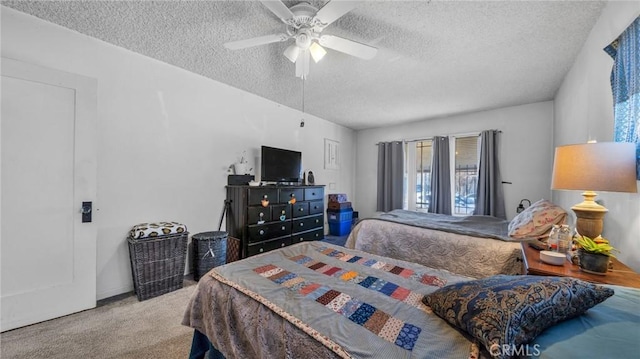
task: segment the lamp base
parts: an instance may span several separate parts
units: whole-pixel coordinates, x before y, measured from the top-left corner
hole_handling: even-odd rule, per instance
[[[603,221],[607,211],[608,211],[605,207],[595,202],[594,199],[597,195],[594,191],[586,191],[582,194],[585,200],[581,203],[577,204],[571,208],[577,216],[576,225],[576,230],[580,235],[595,239],[601,235],[603,228]]]

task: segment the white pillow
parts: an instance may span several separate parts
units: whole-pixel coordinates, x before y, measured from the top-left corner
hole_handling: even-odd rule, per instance
[[[527,208],[513,219],[508,226],[508,236],[519,239],[534,238],[542,238],[546,237],[554,224],[561,224],[565,222],[567,214],[565,210],[549,201],[541,199]]]

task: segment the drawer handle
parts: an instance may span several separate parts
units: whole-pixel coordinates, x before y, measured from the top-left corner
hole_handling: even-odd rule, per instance
[[[299,210],[300,212],[304,212],[304,208],[302,207],[300,207]]]
[[[303,225],[305,224],[301,222],[299,225],[301,227],[305,226]]]
[[[285,231],[286,229],[285,225],[284,227],[283,225],[281,228],[282,231]]]
[[[263,252],[264,250],[265,249],[261,248],[260,247],[259,252]]]
[[[281,247],[284,247],[285,245],[285,243],[281,243]]]
[[[259,233],[260,235],[264,235],[265,233],[265,231],[264,230],[260,230]]]
[[[316,224],[319,223],[319,219],[316,219],[315,222]]]
[[[303,239],[302,237],[300,238],[299,239],[300,242],[304,240]]]

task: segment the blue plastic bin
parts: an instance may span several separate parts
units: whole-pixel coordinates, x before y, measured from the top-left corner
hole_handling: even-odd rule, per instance
[[[353,215],[353,209],[351,208],[344,208],[346,209],[336,210],[327,210],[327,218],[329,223],[334,222],[352,221]]]
[[[344,221],[329,221],[329,229],[330,235],[339,236],[349,235],[352,225],[352,220],[348,220]]]

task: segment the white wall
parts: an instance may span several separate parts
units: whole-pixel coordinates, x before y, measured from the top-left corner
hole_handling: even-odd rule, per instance
[[[334,188],[325,192],[353,193],[355,135],[353,131],[313,116],[305,115],[306,127],[299,128],[300,112],[217,82],[7,8],[2,6],[2,56],[38,65],[91,77],[98,79],[98,197],[94,219],[98,227],[97,266],[97,295],[100,299],[133,290],[126,237],[131,226],[145,221],[176,220],[186,224],[191,234],[217,229],[225,195],[228,166],[237,160],[245,150],[250,153],[253,167],[261,145],[287,148],[302,151],[305,170],[314,170],[316,184],[333,184]],[[323,154],[324,138],[340,141],[342,171],[323,170]]]
[[[604,142],[613,140],[613,105],[610,78],[613,59],[602,50],[623,32],[626,28],[640,13],[640,1],[627,2],[611,1],[604,9],[599,19],[592,30],[569,73],[565,78],[555,98],[554,146],[587,142],[589,140]],[[640,272],[640,242],[637,237],[640,232],[640,194],[608,193],[602,192],[598,197],[609,211],[605,218],[603,236],[609,239],[614,246],[620,249],[621,253],[617,256],[622,262]],[[582,201],[580,191],[553,191],[553,201],[567,209]],[[576,216],[571,212],[573,224]]]
[[[550,186],[551,166],[548,159],[552,154],[552,135],[553,103],[549,101],[456,116],[423,121],[404,125],[365,130],[357,132],[356,197],[361,218],[373,215],[376,211],[377,161],[377,143],[383,141],[420,139],[440,135],[462,134],[491,129],[503,130],[500,139],[500,165],[503,181],[513,182],[504,186],[506,211],[509,220],[516,215],[515,210],[521,199],[526,198],[533,202],[542,198],[550,199]]]

